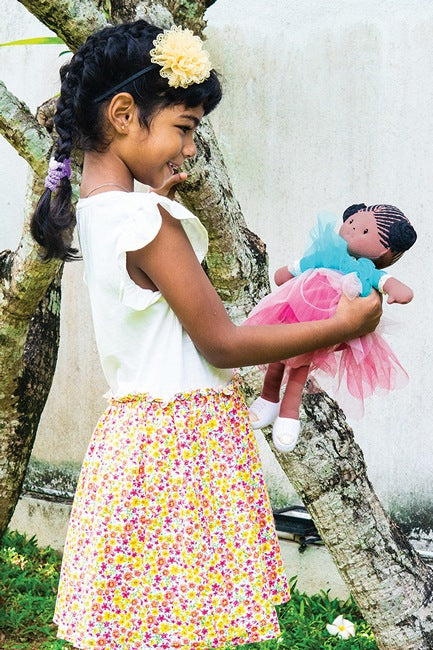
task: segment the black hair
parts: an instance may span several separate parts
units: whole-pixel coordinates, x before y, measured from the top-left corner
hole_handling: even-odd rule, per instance
[[[411,247],[417,239],[417,235],[415,230],[403,212],[396,207],[391,205],[383,204],[372,205],[367,207],[365,203],[350,205],[343,213],[343,223],[352,215],[360,211],[373,211],[378,229],[381,244],[393,252],[392,263],[401,257],[403,253]]]
[[[108,144],[104,118],[104,109],[119,90],[111,92],[101,101],[94,101],[135,73],[150,65],[150,51],[156,38],[163,30],[142,20],[106,27],[89,36],[84,44],[80,46],[71,60],[60,69],[61,89],[54,117],[54,123],[58,136],[54,157],[58,161],[62,162],[70,156],[73,148],[89,151],[104,151]],[[142,126],[149,128],[152,117],[161,109],[182,104],[189,108],[202,105],[206,115],[215,108],[222,96],[221,85],[216,72],[212,70],[209,77],[200,84],[192,84],[186,88],[169,86],[167,80],[160,75],[160,66],[156,65],[142,76],[122,86],[122,90],[131,94],[138,108],[139,121]],[[39,202],[31,221],[31,231],[34,239],[46,249],[44,259],[57,258],[65,260],[76,259],[77,250],[71,247],[72,233],[75,222],[71,201],[71,185],[68,178],[62,178],[53,196],[51,190],[46,189]]]

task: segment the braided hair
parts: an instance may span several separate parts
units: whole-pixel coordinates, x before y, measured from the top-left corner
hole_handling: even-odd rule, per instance
[[[381,244],[392,252],[392,263],[398,260],[403,254],[407,250],[414,244],[417,238],[416,232],[406,216],[396,207],[391,205],[383,204],[372,205],[367,207],[365,203],[350,205],[343,213],[343,223],[352,215],[360,211],[373,212],[375,217]]]
[[[156,38],[163,30],[142,20],[106,27],[92,34],[76,52],[69,63],[60,69],[61,89],[54,117],[54,123],[58,137],[53,157],[59,164],[68,160],[74,147],[83,151],[104,151],[109,144],[104,117],[104,109],[119,90],[115,89],[124,81],[150,64],[150,51]],[[122,90],[131,94],[137,106],[140,125],[145,128],[149,128],[152,117],[158,110],[181,104],[191,108],[202,105],[206,115],[219,103],[222,95],[220,82],[214,69],[204,82],[192,84],[186,88],[169,86],[167,80],[161,76],[159,66],[153,66],[145,74],[121,86]],[[54,192],[48,186],[38,204],[31,221],[31,232],[36,241],[45,248],[44,259],[56,258],[67,260],[77,259],[77,250],[71,247],[72,235],[75,219],[71,203],[71,185],[68,177],[64,176],[59,182]],[[105,100],[98,101],[102,94]]]

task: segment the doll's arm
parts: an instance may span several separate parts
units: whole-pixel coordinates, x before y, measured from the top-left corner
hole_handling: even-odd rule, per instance
[[[388,296],[387,303],[394,303],[405,304],[410,302],[413,298],[413,291],[406,285],[397,279],[389,275],[384,275],[379,283],[379,290]]]
[[[294,277],[294,274],[290,272],[288,266],[283,266],[285,267],[281,267],[275,272],[274,276],[274,280],[276,285],[279,286],[283,284]]]

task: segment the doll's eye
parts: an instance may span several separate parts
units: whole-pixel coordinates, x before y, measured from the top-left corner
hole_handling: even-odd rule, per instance
[[[353,219],[350,219],[349,222],[349,224],[353,223]]]
[[[366,228],[365,230],[364,228],[363,234],[367,234],[368,232],[368,228]]]

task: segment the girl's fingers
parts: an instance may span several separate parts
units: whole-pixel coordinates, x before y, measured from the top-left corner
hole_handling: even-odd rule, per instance
[[[341,319],[347,332],[351,335],[350,338],[355,338],[374,331],[379,322],[382,312],[382,296],[373,290],[369,296],[361,298],[356,298],[352,301],[343,295],[338,304],[335,316]]]
[[[158,188],[151,188],[151,192],[152,191],[161,195],[170,198],[174,197],[175,190],[175,186],[179,183],[184,181],[187,177],[187,172],[180,172],[175,174],[170,177]]]

